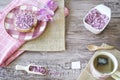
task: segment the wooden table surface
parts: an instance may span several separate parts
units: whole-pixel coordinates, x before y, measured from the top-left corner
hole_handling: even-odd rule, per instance
[[[99,45],[103,43],[107,43],[111,45],[116,46],[116,48],[120,50],[120,0],[65,0],[65,5],[69,8],[70,12],[70,14],[66,19],[66,51],[54,52],[26,52],[22,55],[19,57],[6,68],[0,68],[0,80],[76,80],[79,75],[86,65],[92,56],[94,52],[89,52],[86,48],[87,45],[90,44],[94,44]],[[93,7],[102,3],[104,3],[112,8],[112,18],[108,26],[107,27],[101,34],[97,35],[93,34],[85,29],[82,20],[83,18],[87,12],[89,10]],[[32,74],[28,74],[24,71],[17,71],[15,70],[15,66],[16,64],[27,65],[32,63],[36,63],[34,64],[48,66],[48,68],[50,71],[50,73],[46,76],[41,76]],[[70,63],[74,61],[80,61],[81,63],[81,69],[75,70],[71,69],[70,67]],[[2,8],[6,5],[13,0],[0,0],[0,8]]]

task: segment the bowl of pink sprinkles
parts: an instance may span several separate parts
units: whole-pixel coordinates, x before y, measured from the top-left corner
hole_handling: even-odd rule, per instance
[[[95,34],[98,34],[102,32],[106,27],[110,21],[111,17],[111,9],[108,7],[102,4],[100,5],[99,5],[90,10],[84,18],[83,20],[85,28]]]

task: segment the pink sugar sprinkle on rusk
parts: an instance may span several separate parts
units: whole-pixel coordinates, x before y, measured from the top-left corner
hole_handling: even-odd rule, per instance
[[[97,9],[95,9],[91,11],[86,17],[85,22],[92,26],[94,28],[99,30],[104,28],[104,27],[109,20],[109,17],[105,15],[100,13]]]
[[[32,27],[32,26],[34,22],[34,17],[35,17],[32,12],[24,11],[23,12],[22,10],[18,12],[20,13],[16,15],[16,21],[15,22],[17,26],[15,27],[18,27],[22,29],[27,29],[31,27]]]

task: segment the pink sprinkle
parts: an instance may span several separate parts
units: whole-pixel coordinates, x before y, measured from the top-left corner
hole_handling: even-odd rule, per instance
[[[43,74],[46,74],[47,72],[46,68],[44,67],[32,66],[31,67],[30,65],[29,70],[35,72],[39,72]]]
[[[15,27],[18,27],[22,29],[29,29],[31,26],[32,28],[32,26],[34,22],[34,17],[35,17],[33,13],[26,11],[21,11],[23,10],[19,11],[19,12],[20,13],[16,14],[16,18],[15,22],[17,26]]]
[[[57,8],[58,6],[57,2],[56,2],[53,0],[49,0],[46,6],[38,11],[38,20],[41,21],[46,21],[53,20],[54,12]]]
[[[66,18],[69,14],[69,11],[67,7],[65,7],[65,16]]]
[[[47,7],[48,7],[53,11],[55,11],[56,10],[58,6],[57,2],[53,1],[55,0],[50,0],[49,2],[48,0]]]
[[[98,29],[99,29],[99,30],[103,28],[109,20],[109,17],[105,15],[100,13],[97,9],[95,9],[91,11],[87,16],[85,20],[85,22],[92,26],[93,28]]]
[[[37,20],[43,21],[47,21],[52,20],[52,18],[54,14],[55,13],[51,10],[47,8],[42,8],[44,9],[39,9],[41,10],[37,13],[39,14],[37,18],[39,19]]]

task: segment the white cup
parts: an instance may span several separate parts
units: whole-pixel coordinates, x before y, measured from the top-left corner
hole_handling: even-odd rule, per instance
[[[120,72],[118,70],[118,61],[115,56],[108,52],[101,51],[103,52],[98,52],[94,53],[97,55],[93,56],[93,57],[90,64],[90,70],[93,76],[98,79],[103,80],[111,76],[112,77],[116,80],[120,80]],[[109,72],[104,69],[109,69],[104,67],[106,67],[111,66],[112,64],[112,70],[109,71]],[[104,70],[105,71],[100,71],[100,69]],[[106,66],[107,65],[109,66]]]

